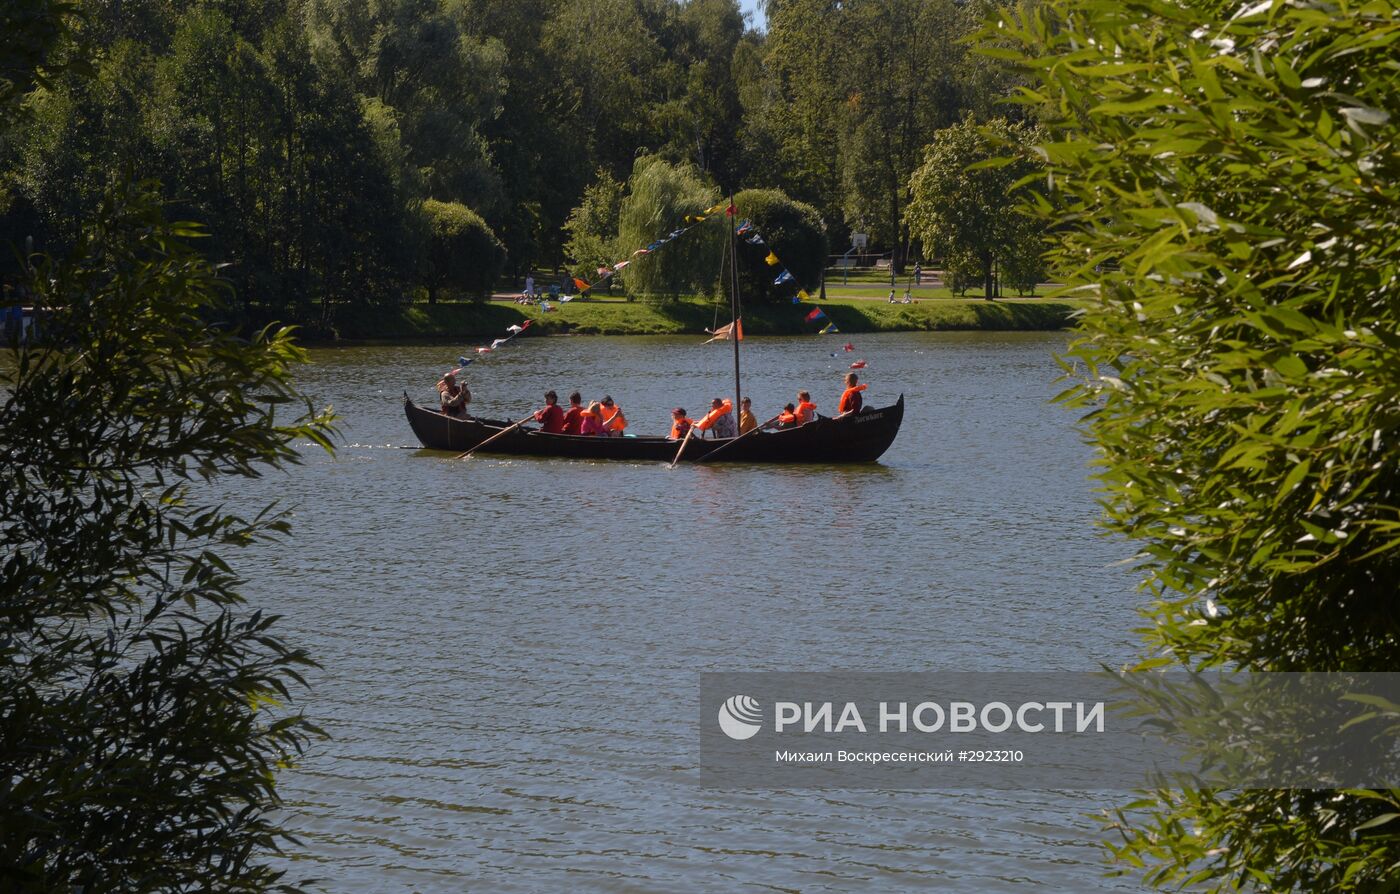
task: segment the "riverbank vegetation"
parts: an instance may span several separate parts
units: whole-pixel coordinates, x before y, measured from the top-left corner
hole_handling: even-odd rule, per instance
[[[0,233],[12,245],[58,256],[67,251],[113,181],[157,176],[172,216],[205,223],[204,252],[236,289],[229,314],[250,325],[276,318],[327,336],[366,307],[393,307],[520,287],[530,270],[596,281],[599,269],[626,260],[720,197],[739,193],[738,212],[771,238],[745,280],[754,298],[781,301],[772,281],[786,267],[793,288],[815,292],[829,253],[843,253],[856,232],[869,235],[868,255],[884,255],[898,273],[912,257],[944,254],[905,223],[911,179],[936,133],[969,117],[988,118],[1012,91],[1014,81],[963,42],[992,6],[983,0],[878,0],[841,4],[796,0],[769,4],[767,31],[749,28],[735,0],[398,0],[372,4],[339,0],[242,0],[180,4],[77,0],[35,8],[70,12],[75,26],[52,55],[83,62],[23,89],[29,122],[0,147]],[[714,220],[616,275],[628,294],[657,301],[716,289],[725,220]],[[0,276],[23,293],[24,261],[0,252]],[[776,271],[762,265],[771,249],[784,259]]]
[[[626,335],[701,334],[716,324],[716,305],[712,299],[688,298],[660,304],[618,301],[568,302],[548,312],[503,302],[420,304],[403,308],[363,308],[344,314],[332,336],[334,340],[371,341],[406,340],[491,340],[510,326],[531,318],[530,335]],[[1084,302],[1076,300],[1002,300],[994,302],[946,297],[905,305],[866,300],[830,300],[819,303],[826,316],[816,324],[805,319],[815,305],[771,305],[746,308],[744,319],[745,335],[800,335],[816,333],[828,323],[835,323],[841,333],[959,330],[1052,330],[1069,328]],[[721,324],[727,319],[727,310],[720,312]]]
[[[1400,308],[1396,298],[1400,221],[1400,78],[1394,61],[1400,22],[1395,3],[1160,4],[1129,0],[1051,0],[1021,9],[988,35],[1020,44],[1015,60],[1037,82],[1027,98],[1051,138],[1040,146],[1056,185],[1040,206],[1060,232],[1059,262],[1095,288],[1073,356],[1086,374],[1066,400],[1088,412],[1083,424],[1099,450],[1109,526],[1139,543],[1148,594],[1145,667],[1242,668],[1260,671],[1393,672],[1400,664],[1394,593],[1400,572]],[[1357,892],[1395,891],[1400,860],[1400,789],[1358,790],[1162,790],[1111,818],[1113,850],[1124,868],[1167,890]],[[1356,707],[1377,755],[1393,752],[1400,706],[1381,702]]]

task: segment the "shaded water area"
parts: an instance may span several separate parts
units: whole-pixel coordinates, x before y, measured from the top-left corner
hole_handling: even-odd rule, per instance
[[[238,488],[239,503],[279,498],[297,507],[294,540],[238,556],[253,604],[283,612],[283,636],[310,649],[322,664],[300,705],[332,734],[281,780],[302,845],[287,864],[294,876],[318,876],[329,891],[784,891],[917,890],[952,892],[1137,890],[1131,882],[1105,878],[1093,813],[1114,800],[1077,792],[870,792],[730,793],[698,787],[698,675],[705,671],[1087,670],[1133,657],[1136,596],[1132,573],[1117,565],[1129,548],[1097,535],[1088,449],[1074,432],[1072,414],[1051,405],[1062,333],[939,333],[855,336],[856,352],[841,352],[844,336],[746,340],[745,383],[763,420],[805,386],[830,414],[851,358],[867,359],[868,402],[883,406],[904,392],[910,408],[901,434],[880,464],[848,467],[679,466],[479,457],[464,462],[413,448],[400,403],[405,388],[423,403],[463,346],[317,349],[301,385],[341,414],[346,445],[335,460],[309,451],[306,466]],[[694,412],[733,389],[729,349],[690,338],[521,339],[469,369],[476,412],[519,419],[547,388],[617,398],[636,432],[663,432],[677,403]]]

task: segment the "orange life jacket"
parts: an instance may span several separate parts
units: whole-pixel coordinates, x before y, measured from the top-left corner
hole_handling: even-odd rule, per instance
[[[796,414],[785,411],[778,416],[778,423],[785,426],[795,424],[797,420]]]
[[[719,408],[711,409],[707,415],[700,421],[696,424],[700,431],[708,431],[715,423],[719,418],[728,413],[732,412],[732,402],[726,398]]]
[[[843,414],[850,412],[858,411],[862,408],[863,401],[859,393],[867,389],[867,384],[859,384],[853,387],[845,389],[838,405],[838,412]]]
[[[622,412],[620,405],[614,404],[611,408],[604,406],[602,408],[602,423],[605,431],[616,431],[620,432],[626,428],[627,424],[625,417]]]
[[[669,436],[672,439],[679,439],[684,437],[689,428],[695,424],[692,420],[687,417],[683,417],[678,420],[674,420]]]
[[[798,424],[804,424],[811,421],[815,418],[816,405],[809,401],[803,401],[796,406],[796,420]]]

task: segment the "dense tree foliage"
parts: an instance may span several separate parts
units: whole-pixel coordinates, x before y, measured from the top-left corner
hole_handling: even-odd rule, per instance
[[[68,261],[35,260],[31,295],[44,308],[45,344],[21,347],[0,369],[0,506],[0,828],[0,888],[16,891],[125,890],[264,890],[280,876],[265,861],[280,840],[274,772],[298,755],[315,729],[283,705],[309,658],[274,635],[272,616],[243,608],[229,551],[287,530],[286,515],[272,511],[245,519],[212,504],[205,481],[251,475],[298,461],[297,440],[327,443],[329,417],[311,412],[291,383],[291,367],[305,358],[284,329],[241,340],[207,323],[228,293],[185,240],[199,232],[164,222],[152,194],[119,190],[95,209],[96,224],[79,233]]]
[[[685,294],[708,293],[717,288],[721,273],[721,253],[726,233],[722,220],[710,220],[655,252],[649,249],[658,238],[692,223],[717,201],[718,193],[692,164],[673,164],[658,156],[638,158],[619,211],[619,246],[638,246],[622,276],[629,297],[644,297],[654,300],[669,300]]]
[[[505,261],[505,250],[495,235],[478,214],[460,203],[442,202],[429,198],[422,206],[429,233],[426,274],[430,301],[435,301],[439,289],[455,290],[479,300],[486,298]]]
[[[1012,274],[1018,285],[1034,287],[1042,272],[1038,257],[1042,247],[1039,225],[1019,208],[1030,185],[1025,182],[1038,168],[1028,157],[1036,132],[1030,127],[995,119],[981,126],[970,120],[940,131],[928,147],[923,164],[911,178],[912,200],[907,210],[907,220],[915,236],[944,256],[946,272],[960,283],[976,279],[983,284],[985,298],[994,298],[997,266]]]
[[[1110,526],[1141,543],[1151,603],[1146,631],[1152,665],[1231,666],[1274,671],[1394,671],[1400,658],[1394,587],[1400,578],[1400,342],[1397,338],[1400,210],[1400,76],[1395,63],[1400,21],[1395,3],[1154,3],[1137,0],[1052,0],[1010,18],[999,31],[1020,41],[1019,63],[1039,82],[1029,96],[1052,134],[1041,146],[1053,177],[1047,210],[1062,227],[1060,260],[1093,299],[1073,354],[1084,377],[1067,399],[1092,411],[1085,423],[1101,454]],[[1119,817],[1117,852],[1127,867],[1144,867],[1150,882],[1169,889],[1364,892],[1394,890],[1400,851],[1400,791],[1163,791]]]
[[[842,4],[797,0],[768,3],[769,32],[748,30],[736,0],[310,0],[208,0],[184,4],[75,0],[70,4],[39,3],[13,17],[14,52],[41,61],[23,81],[3,81],[6,102],[26,100],[33,119],[0,147],[0,237],[60,253],[73,242],[111,181],[158,174],[179,215],[209,224],[206,252],[238,290],[237,314],[252,320],[291,318],[329,328],[346,302],[401,302],[428,292],[427,239],[419,207],[429,197],[476,211],[505,245],[512,279],[536,265],[586,267],[598,259],[567,222],[600,176],[624,182],[641,154],[692,168],[726,195],[748,188],[776,188],[813,207],[838,244],[855,228],[872,233],[878,251],[912,250],[903,222],[910,176],[934,133],[972,111],[985,116],[1010,83],[971,56],[960,41],[980,14],[978,4],[939,0],[858,0]],[[83,54],[37,11],[71,7],[82,22]],[[11,280],[20,272],[5,252],[0,269]],[[76,60],[96,75],[67,70]]]
[[[741,236],[737,243],[741,293],[745,301],[788,301],[800,287],[814,292],[819,287],[828,249],[825,230],[818,212],[810,205],[793,200],[778,190],[754,190],[742,191],[734,197],[738,219],[752,222],[754,230],[765,242],[761,245],[751,245]],[[783,268],[792,273],[796,282],[775,285],[774,280]],[[767,262],[770,253],[779,258],[782,266],[776,267]]]

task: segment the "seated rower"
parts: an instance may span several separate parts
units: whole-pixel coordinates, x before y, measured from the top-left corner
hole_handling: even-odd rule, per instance
[[[558,399],[555,391],[551,390],[545,393],[546,406],[534,414],[535,421],[541,423],[541,431],[545,433],[559,433],[563,432],[564,412],[557,404]]]
[[[583,415],[583,409],[581,395],[576,391],[569,396],[570,408],[564,413],[562,433],[575,435],[580,434],[580,428]]]
[[[852,372],[847,374],[845,378],[846,389],[843,393],[838,406],[838,417],[860,412],[863,406],[863,399],[860,392],[867,390],[867,385],[859,384],[857,374]]]
[[[447,371],[436,385],[440,395],[440,409],[443,414],[455,418],[467,418],[466,406],[470,403],[471,397],[470,392],[465,386],[458,383],[454,371]]]
[[[808,391],[803,390],[797,393],[797,402],[795,410],[796,424],[802,425],[812,421],[816,418],[816,405],[812,402]]]
[[[739,416],[739,431],[740,435],[746,434],[757,427],[756,417],[753,414],[751,408],[751,399],[748,397],[744,397],[741,402],[741,408]]]
[[[776,421],[778,428],[784,428],[795,427],[797,423],[797,419],[795,411],[795,406],[792,402],[785,405],[783,412],[778,417]]]
[[[732,403],[729,399],[713,398],[710,412],[695,425],[702,434],[713,431],[715,438],[732,438],[737,436],[736,424],[732,412]]]
[[[611,396],[605,396],[601,403],[603,429],[606,436],[615,437],[621,437],[627,425],[627,421],[620,406],[616,404]]]
[[[600,436],[604,434],[604,429],[602,421],[602,408],[600,402],[594,401],[582,413],[579,434],[586,436]]]
[[[673,410],[673,423],[668,438],[674,440],[678,440],[685,437],[687,433],[694,424],[693,420],[688,418],[684,409],[678,407]]]

